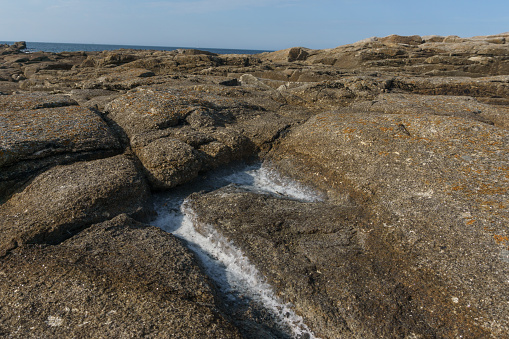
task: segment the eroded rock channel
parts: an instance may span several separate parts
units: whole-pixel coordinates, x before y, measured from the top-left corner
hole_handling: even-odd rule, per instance
[[[328,50],[292,49],[256,55],[217,55],[196,50],[24,53],[24,43],[0,47],[0,337],[13,338],[69,337],[226,338],[261,337],[376,338],[503,338],[509,336],[509,47],[507,34],[469,38],[428,36],[373,38]],[[310,199],[288,190],[291,186],[262,183],[272,172],[321,194]],[[232,163],[252,163],[232,170]]]
[[[154,201],[159,217],[152,223],[184,240],[188,247],[197,255],[206,272],[215,282],[221,297],[220,306],[242,330],[243,334],[249,337],[284,338],[315,338],[314,334],[304,322],[302,317],[297,315],[292,304],[285,298],[279,297],[260,271],[243,252],[232,239],[228,239],[221,230],[217,229],[196,212],[198,199],[207,191],[222,197],[226,195],[246,193],[262,199],[279,199],[290,204],[298,202],[303,204],[321,201],[319,193],[288,178],[282,178],[277,172],[259,164],[249,165],[239,165],[217,171],[215,171],[197,182],[180,188],[174,192],[156,195]],[[211,208],[229,209],[220,198],[214,204],[209,204]]]

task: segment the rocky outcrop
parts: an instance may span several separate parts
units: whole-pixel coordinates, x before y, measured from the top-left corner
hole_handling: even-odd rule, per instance
[[[38,247],[19,248],[3,259],[0,274],[0,297],[1,302],[0,325],[0,335],[15,338],[38,337],[202,337],[241,338],[237,329],[227,321],[216,308],[214,292],[208,279],[202,272],[193,256],[178,239],[159,229],[137,222],[123,214],[109,221],[94,225],[81,233],[57,245]]]
[[[138,172],[133,162],[123,155],[92,161],[80,162],[65,166],[55,167],[39,175],[28,184],[24,190],[14,195],[6,202],[0,206],[0,214],[2,218],[0,225],[1,242],[0,247],[0,255],[4,255],[7,251],[26,243],[33,244],[56,244],[70,237],[92,224],[106,220],[122,213],[127,213],[140,218],[148,216],[146,209],[147,205],[148,191],[144,179]]]
[[[255,55],[220,55],[197,50],[157,51],[124,50],[99,52],[23,53],[24,44],[0,47],[0,337],[129,337],[261,337],[273,332],[246,324],[265,316],[257,307],[230,315],[225,301],[180,240],[143,223],[154,214],[147,202],[154,190],[171,191],[213,169],[250,157],[270,160],[273,167],[326,193],[328,201],[308,203],[248,192],[236,187],[192,195],[187,205],[193,208],[198,229],[205,234],[212,226],[243,250],[285,301],[291,302],[316,334],[325,338],[404,338],[507,337],[509,330],[506,289],[509,263],[508,198],[509,34],[481,37],[400,36],[376,37],[333,49],[313,50],[301,47]]]
[[[305,317],[306,323],[313,328],[317,337],[334,338],[369,338],[448,337],[451,332],[470,337],[488,336],[488,332],[474,322],[472,316],[476,312],[456,304],[443,292],[440,279],[435,276],[433,271],[426,268],[416,269],[408,265],[409,259],[389,245],[376,240],[378,235],[365,217],[361,208],[332,205],[325,203],[307,203],[241,191],[236,188],[226,188],[212,193],[192,195],[187,205],[196,215],[196,226],[204,235],[209,236],[208,228],[213,227],[243,249],[250,259],[262,272],[285,300],[295,304],[296,310]],[[406,270],[411,270],[408,274],[407,281],[403,283]],[[452,312],[456,313],[454,320],[447,317]]]
[[[21,53],[22,51],[26,49],[26,42],[22,41],[21,42],[17,42],[12,45],[2,44],[0,44],[0,55],[15,54]]]
[[[53,165],[69,163],[73,161],[91,159],[113,155],[121,152],[121,145],[97,112],[77,106],[77,102],[67,96],[59,95],[51,96],[40,94],[17,94],[19,95],[0,96],[0,115],[2,123],[0,127],[0,186],[1,190],[0,199],[4,198],[40,171]]]
[[[240,101],[232,102],[222,96],[214,96],[195,90],[154,90],[142,88],[118,98],[107,105],[108,118],[118,124],[127,135],[131,147],[143,165],[150,183],[154,189],[168,189],[195,179],[201,171],[209,170],[228,163],[255,155],[262,145],[273,140],[278,133],[290,124],[293,120],[272,114],[273,121],[260,124],[259,114],[266,115],[261,107],[253,107],[248,103]]]
[[[382,271],[398,271],[396,280],[403,289],[410,289],[408,299],[413,305],[422,304],[441,322],[436,326],[447,326],[452,336],[503,336],[508,330],[505,314],[507,314],[507,298],[500,288],[508,269],[506,227],[509,218],[507,169],[509,156],[507,131],[479,121],[460,109],[458,102],[450,104],[447,98],[439,98],[429,110],[422,109],[423,98],[414,99],[416,112],[410,113],[407,96],[393,105],[375,101],[373,112],[357,111],[353,108],[347,112],[330,112],[317,115],[301,126],[294,129],[273,153],[279,169],[329,192],[331,198],[341,204],[352,204],[365,207],[370,220],[365,229],[365,243],[370,252],[382,257],[389,252],[403,260],[408,269],[402,269],[402,263],[387,261],[379,266]],[[452,309],[461,316],[455,320],[457,325],[443,323]],[[441,295],[440,311],[428,307],[433,304],[438,305],[437,295]],[[394,114],[376,110],[385,107]],[[430,286],[428,274],[435,275]],[[438,331],[437,336],[450,336]],[[461,334],[469,328],[474,332]],[[451,111],[463,116],[451,116]]]
[[[394,114],[419,115],[436,115],[458,117],[481,122],[503,128],[509,129],[509,109],[505,107],[489,105],[478,101],[474,98],[465,96],[442,96],[386,93],[378,96],[373,101],[363,101],[357,102],[341,110],[341,112],[364,113],[369,112],[373,113]]]

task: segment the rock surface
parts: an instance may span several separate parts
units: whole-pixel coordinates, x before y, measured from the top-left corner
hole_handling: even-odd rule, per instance
[[[95,337],[256,337],[266,335],[242,328],[243,321],[221,314],[225,300],[179,240],[140,222],[153,215],[147,201],[153,190],[171,191],[213,169],[243,159],[267,159],[278,170],[326,192],[327,202],[306,203],[246,192],[232,187],[215,192],[195,194],[190,201],[204,232],[211,224],[240,247],[286,301],[292,302],[314,332],[322,338],[499,338],[508,336],[509,214],[509,33],[481,37],[401,36],[375,37],[324,51],[300,47],[255,55],[220,55],[197,50],[157,51],[122,50],[97,52],[25,53],[23,42],[0,48],[0,337],[90,336]]]
[[[149,338],[174,337],[202,338],[206,337],[241,338],[239,331],[225,319],[215,306],[214,292],[207,277],[202,272],[193,256],[178,239],[158,229],[135,221],[123,214],[113,219],[93,226],[73,237],[57,245],[19,248],[3,259],[0,271],[0,335],[14,338],[41,337],[145,337]]]
[[[365,207],[370,216],[367,240],[375,246],[389,247],[403,257],[409,268],[400,272],[400,283],[405,287],[418,288],[413,279],[424,272],[433,273],[440,282],[436,283],[449,304],[462,311],[474,312],[465,318],[496,337],[508,332],[506,319],[508,300],[504,292],[509,271],[507,257],[507,223],[509,216],[508,194],[509,136],[506,130],[467,118],[452,116],[445,109],[441,115],[421,113],[417,114],[399,114],[334,112],[319,114],[291,132],[274,153],[274,159],[282,171],[303,179],[329,192],[332,198],[342,204],[351,203]],[[421,276],[421,288],[431,296],[435,294]],[[457,328],[451,332],[461,336],[461,331]],[[443,304],[442,308],[446,313],[448,308]],[[434,315],[440,318],[440,313],[435,311]],[[400,107],[390,107],[398,112]],[[470,327],[464,323],[463,330]]]
[[[314,330],[317,337],[336,338],[366,338],[447,337],[454,332],[466,337],[480,337],[488,335],[487,331],[473,321],[473,316],[479,316],[478,311],[467,309],[463,294],[460,306],[453,303],[432,268],[426,267],[412,267],[407,256],[378,239],[381,234],[369,223],[362,208],[333,205],[325,203],[306,203],[240,191],[236,189],[228,188],[202,195],[192,195],[187,205],[196,214],[198,230],[208,236],[207,228],[211,225],[244,250],[248,257],[263,273],[284,298],[295,305],[297,310]],[[452,312],[456,315],[454,319],[448,318]],[[505,298],[501,290],[498,296]]]
[[[133,150],[145,168],[149,181],[154,189],[168,189],[195,179],[200,172],[255,155],[264,144],[272,141],[280,131],[289,126],[294,120],[271,113],[271,122],[259,117],[268,115],[263,107],[254,107],[248,103],[238,100],[234,101],[221,95],[209,94],[199,89],[159,90],[140,88],[117,98],[106,106],[108,117],[124,131]],[[259,123],[262,119],[266,123]]]
[[[56,164],[64,164],[79,160],[92,159],[121,153],[121,145],[98,113],[78,106],[76,101],[72,100],[69,96],[59,95],[45,95],[41,93],[31,93],[0,96],[0,200],[6,197],[17,188],[19,183],[23,183],[31,178],[41,170]]]
[[[51,244],[56,244],[73,235],[92,224],[109,219],[118,214],[128,213],[142,218],[148,195],[148,190],[144,179],[137,170],[133,162],[122,154],[115,157],[85,162],[80,162],[65,166],[55,167],[39,175],[27,185],[24,190],[14,195],[6,202],[0,206],[0,213],[2,217],[0,224],[1,239],[0,246],[0,255],[16,247],[26,243]]]

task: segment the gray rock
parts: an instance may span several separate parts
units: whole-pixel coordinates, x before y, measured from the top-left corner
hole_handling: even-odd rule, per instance
[[[463,118],[420,114],[415,115],[363,113],[329,113],[319,114],[291,132],[274,152],[274,159],[282,170],[328,191],[331,197],[339,203],[355,203],[364,207],[371,220],[365,231],[368,235],[365,241],[373,252],[381,257],[392,251],[400,253],[398,264],[387,262],[386,270],[397,272],[397,279],[405,289],[411,287],[413,302],[426,306],[429,317],[441,318],[442,326],[455,336],[466,335],[464,330],[471,329],[474,337],[484,332],[496,337],[505,336],[509,331],[507,319],[509,301],[504,293],[509,267],[500,257],[500,253],[507,245],[507,225],[509,216],[507,171],[509,137],[507,130]],[[451,308],[463,314],[454,321],[449,317]],[[426,272],[434,274],[432,286],[425,276]],[[443,295],[442,301],[432,300],[434,295]]]
[[[245,102],[195,89],[152,90],[143,88],[120,97],[107,105],[108,117],[121,127],[128,136],[131,147],[142,163],[153,188],[158,190],[171,188],[197,178],[199,171],[206,171],[227,163],[252,156],[277,137],[278,133],[289,125],[292,119],[280,117],[270,113],[271,119],[262,123],[261,113],[265,116],[269,114],[262,111],[254,111],[252,105]],[[215,85],[214,89],[223,89],[221,85]]]
[[[109,219],[121,213],[127,213],[140,218],[146,214],[146,200],[148,196],[148,190],[144,179],[138,172],[133,162],[121,154],[115,157],[55,167],[41,174],[28,184],[24,190],[14,195],[6,202],[0,206],[0,230],[1,236],[0,255],[25,243],[56,244],[73,235],[89,225]]]
[[[318,338],[392,338],[415,337],[447,337],[453,327],[464,336],[487,336],[488,332],[477,325],[467,307],[454,304],[438,285],[440,281],[432,271],[413,269],[405,255],[380,241],[365,217],[365,211],[358,207],[344,207],[322,203],[306,203],[251,193],[243,192],[238,189],[229,187],[207,194],[193,194],[186,205],[194,212],[195,227],[207,237],[211,225],[229,240],[242,249],[252,263],[256,265],[284,300],[295,305],[295,311],[302,316]],[[405,270],[412,270],[410,279],[406,284],[403,280]],[[448,318],[448,312],[453,312],[458,316],[453,320]]]
[[[494,124],[500,127],[509,128],[509,109],[504,107],[499,107],[482,103],[471,97],[418,95],[410,94],[381,94],[372,101],[357,102],[342,110],[342,112],[377,112],[387,114],[405,114],[418,115],[427,114],[460,117],[489,124]]]
[[[0,335],[13,338],[42,337],[115,337],[119,338],[136,337],[159,338],[165,337],[210,338],[242,338],[237,329],[218,311],[214,296],[214,290],[193,256],[175,237],[156,228],[135,221],[124,214],[114,219],[95,225],[58,245],[41,247],[35,246],[17,249],[2,259],[0,271],[0,298],[2,305]]]
[[[176,139],[168,138],[162,138],[154,141],[136,152],[146,171],[146,174],[152,187],[156,189],[167,189],[188,182],[197,177],[202,167],[202,159],[197,151],[191,146]]]
[[[32,108],[60,105],[75,104],[74,101],[65,96],[49,97],[34,95],[25,96],[11,95],[0,97],[3,107],[0,111],[0,184],[1,190],[0,199],[4,198],[15,189],[41,170],[57,164],[63,164],[78,160],[92,159],[103,156],[118,154],[122,150],[119,142],[99,115],[91,110],[75,106],[51,108],[31,109]]]
[[[126,94],[107,105],[106,110],[109,114],[109,117],[113,120],[131,137],[136,134],[152,130],[164,129],[170,127],[175,126],[185,119],[187,115],[195,109],[200,108],[201,104],[198,97],[192,96],[187,96],[183,93],[179,91],[157,91],[143,89]]]

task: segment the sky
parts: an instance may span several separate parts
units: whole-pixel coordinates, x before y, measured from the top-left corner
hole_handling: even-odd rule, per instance
[[[361,0],[147,0],[0,0],[0,41],[60,42],[180,47],[277,50],[298,46],[316,49],[332,48],[374,36],[383,37],[391,34],[408,35],[457,35],[463,37],[497,34],[509,31],[509,0],[461,1]]]

